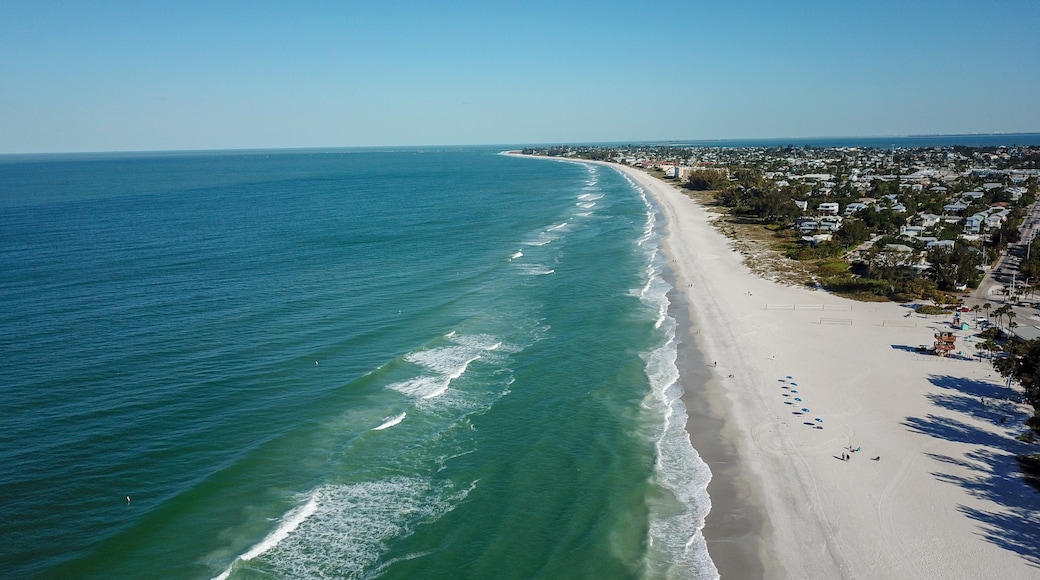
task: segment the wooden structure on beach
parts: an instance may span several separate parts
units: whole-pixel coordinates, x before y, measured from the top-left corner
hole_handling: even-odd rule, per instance
[[[945,357],[956,348],[955,344],[956,336],[953,332],[945,331],[942,331],[935,333],[935,341],[933,347],[935,352],[938,356]]]

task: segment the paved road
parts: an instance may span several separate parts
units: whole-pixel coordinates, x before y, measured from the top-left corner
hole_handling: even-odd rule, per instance
[[[987,302],[993,305],[994,309],[1006,303],[1003,289],[1016,283],[1019,287],[1028,282],[1035,282],[1035,280],[1025,280],[1017,277],[1017,270],[1020,263],[1027,255],[1029,244],[1040,232],[1040,202],[1032,204],[1020,229],[1021,241],[1010,245],[993,269],[987,272],[979,287],[969,294],[965,301],[966,306],[970,307],[975,304],[981,305]],[[1040,311],[1030,307],[1013,306],[1016,316],[1015,321],[1019,324],[1040,325]]]

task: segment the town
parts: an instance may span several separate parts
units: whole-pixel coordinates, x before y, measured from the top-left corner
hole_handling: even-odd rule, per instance
[[[640,167],[727,210],[731,219],[773,232],[772,248],[795,260],[817,266],[804,282],[855,298],[906,300],[923,299],[950,300],[950,293],[968,293],[976,297],[995,292],[1017,304],[1031,299],[1040,279],[1040,248],[1032,250],[1040,215],[1030,213],[1037,199],[1037,180],[1040,173],[1040,147],[976,147],[958,146],[892,149],[844,147],[682,147],[669,146],[559,147],[523,150],[531,154],[607,161]]]

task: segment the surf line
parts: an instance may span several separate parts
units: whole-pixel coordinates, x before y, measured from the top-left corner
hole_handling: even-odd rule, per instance
[[[308,501],[303,505],[290,512],[283,523],[260,542],[236,559],[224,572],[213,580],[226,580],[230,575],[234,566],[235,562],[252,560],[276,546],[293,532],[299,525],[317,511],[318,492],[314,492]]]
[[[373,428],[372,430],[383,430],[398,424],[403,421],[406,416],[406,412],[403,412],[398,415],[390,417],[385,418],[383,423],[378,426]]]

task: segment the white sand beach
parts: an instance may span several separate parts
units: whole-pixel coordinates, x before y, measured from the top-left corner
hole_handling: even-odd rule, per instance
[[[703,364],[713,376],[705,395],[725,422],[721,435],[736,456],[703,451],[719,443],[702,440],[691,412],[692,439],[717,477],[735,477],[724,496],[712,493],[713,507],[704,531],[721,577],[814,578],[1024,578],[1040,576],[1040,496],[1020,480],[1013,456],[1023,445],[1012,438],[1021,431],[1027,410],[1004,400],[1008,392],[989,362],[980,362],[960,331],[957,345],[967,359],[942,359],[914,351],[918,345],[929,344],[948,317],[905,316],[908,308],[894,303],[860,303],[806,288],[781,285],[758,277],[742,264],[742,257],[711,224],[712,213],[670,185],[635,169],[613,165],[648,190],[667,218],[665,250],[691,319],[691,331],[706,361],[686,361],[687,368]]]

